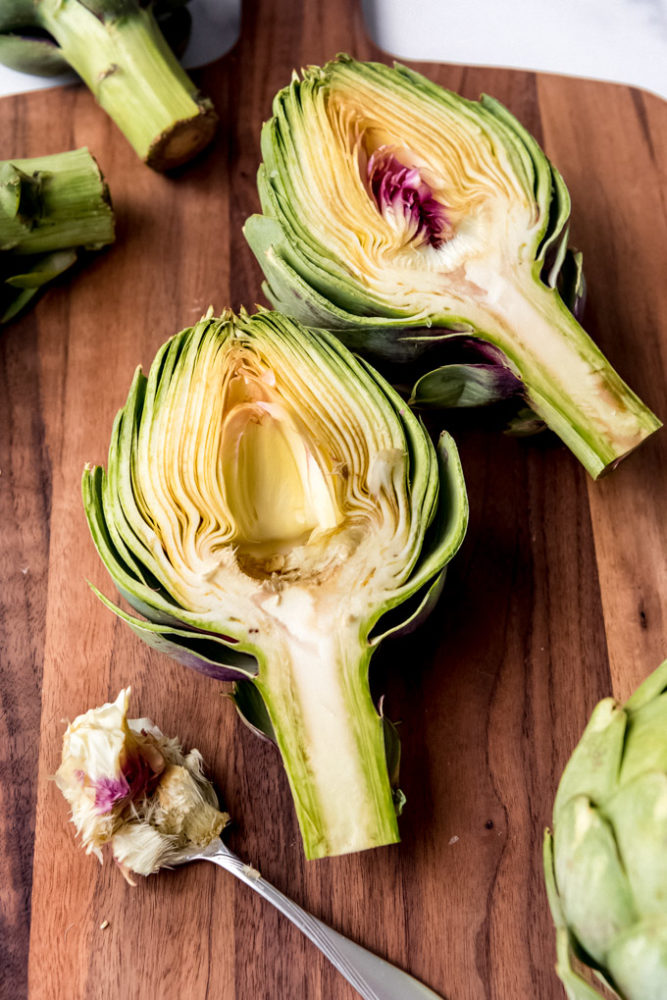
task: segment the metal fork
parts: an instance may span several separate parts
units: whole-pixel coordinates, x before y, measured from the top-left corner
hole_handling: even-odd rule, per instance
[[[406,973],[340,934],[304,910],[263,878],[259,872],[244,862],[225,846],[220,838],[215,838],[205,849],[184,849],[171,864],[178,865],[201,860],[209,861],[229,871],[277,908],[314,943],[365,1000],[443,1000],[440,996]]]

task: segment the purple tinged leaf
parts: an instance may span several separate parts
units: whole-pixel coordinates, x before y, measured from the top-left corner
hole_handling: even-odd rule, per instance
[[[522,393],[522,383],[506,366],[499,364],[449,364],[433,370],[418,380],[414,387],[410,404],[420,407],[471,407],[486,406],[515,397]]]
[[[436,248],[452,237],[453,230],[446,216],[445,207],[433,195],[431,188],[423,179],[417,167],[407,167],[396,158],[388,146],[379,146],[368,160],[367,177],[375,201],[383,216],[390,212],[397,216],[402,214],[408,218],[414,230],[412,237],[422,243],[427,243]]]

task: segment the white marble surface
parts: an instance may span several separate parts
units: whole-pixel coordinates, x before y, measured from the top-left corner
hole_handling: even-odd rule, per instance
[[[667,0],[362,0],[369,31],[381,48],[397,57],[475,65],[505,66],[590,77],[640,86],[667,98]],[[187,66],[203,65],[229,50],[238,33],[240,0],[191,0],[195,29],[184,60]],[[17,73],[0,66],[0,95],[36,89],[62,82]]]
[[[366,18],[372,35],[383,50],[403,58],[539,70],[631,84],[654,92],[667,99],[667,0],[407,0],[363,0]]]

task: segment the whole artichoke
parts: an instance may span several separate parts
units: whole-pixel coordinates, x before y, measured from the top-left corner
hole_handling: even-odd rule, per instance
[[[558,973],[571,1000],[592,1000],[602,995],[582,979],[572,967],[572,953],[595,970],[598,977],[624,1000],[665,1000],[667,996],[667,660],[638,689],[623,707],[610,697],[597,704],[590,721],[563,774],[554,804],[553,833],[546,832],[544,851],[545,875],[552,914],[557,927]]]

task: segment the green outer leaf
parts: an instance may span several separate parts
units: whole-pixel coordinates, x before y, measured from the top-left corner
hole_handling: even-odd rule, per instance
[[[624,706],[626,711],[635,712],[651,702],[661,694],[667,691],[667,659],[658,668],[651,673],[647,677],[628,699]]]
[[[9,34],[0,36],[0,63],[16,71],[44,77],[56,76],[69,71],[70,67],[66,59],[62,55],[58,47],[50,39],[40,39]]]
[[[609,955],[609,967],[621,995],[629,1000],[664,1000],[667,993],[667,915],[663,912],[661,916],[645,919],[617,939]]]
[[[426,585],[414,595],[417,599],[413,605],[408,598],[408,601],[398,605],[382,616],[376,626],[382,631],[374,631],[369,637],[369,645],[373,647],[377,646],[385,639],[391,636],[403,636],[411,633],[421,624],[434,608],[443,591],[446,575],[446,568],[434,580]]]
[[[0,324],[5,324],[14,319],[25,310],[39,291],[35,288],[23,290],[11,298],[10,302],[5,306],[4,310],[0,316]]]
[[[554,868],[560,899],[568,924],[576,938],[602,969],[605,965],[608,951],[619,933],[633,925],[639,917],[629,886],[613,828],[602,811],[598,809],[584,796],[575,796],[562,807],[554,824],[555,836]]]
[[[36,3],[32,0],[2,0],[0,7],[0,31],[4,32],[10,30],[22,27],[35,26],[38,24],[36,13]]]
[[[236,645],[225,642],[224,638],[211,632],[196,632],[173,626],[136,619],[116,606],[95,587],[91,585],[93,591],[103,604],[130,627],[135,634],[149,645],[179,660],[192,658],[196,658],[213,667],[224,667],[248,677],[254,677],[258,671],[257,659],[250,654],[239,651]]]
[[[272,723],[262,696],[256,685],[251,680],[240,680],[235,683],[233,692],[231,696],[239,716],[243,722],[254,734],[267,739],[277,745],[276,735]]]
[[[543,864],[547,894],[553,920],[556,927],[557,960],[556,971],[567,992],[569,1000],[601,1000],[602,995],[579,976],[572,967],[572,938],[566,923],[555,880],[553,848],[553,838],[550,831],[546,829],[543,844]]]
[[[517,394],[517,388],[520,384],[509,370],[501,365],[458,363],[447,365],[434,369],[417,380],[413,387],[409,404],[421,408],[461,408],[490,406]]]
[[[604,802],[616,787],[625,745],[627,718],[626,712],[618,706],[612,697],[597,703],[590,720],[563,773],[558,789],[554,805],[554,822],[558,822],[562,808],[572,799],[582,795],[597,803]]]
[[[639,912],[646,917],[661,915],[667,924],[667,769],[657,772],[647,771],[621,787],[604,806],[605,813],[612,825],[632,894]],[[667,984],[667,965],[664,972]]]
[[[41,256],[33,263],[30,269],[20,274],[13,274],[5,279],[5,283],[13,288],[26,289],[37,289],[59,276],[72,266],[77,261],[77,252],[73,249],[66,249]]]
[[[114,516],[112,510],[107,521],[102,496],[103,484],[106,480],[103,467],[85,468],[82,479],[82,493],[84,507],[93,542],[119,593],[138,612],[156,623],[175,627],[184,626],[207,632],[223,633],[237,640],[236,650],[256,656],[255,647],[248,640],[245,628],[225,620],[219,620],[213,613],[208,617],[188,611],[172,600],[166,591],[153,588],[137,578],[116,549],[109,533],[109,528]]]

